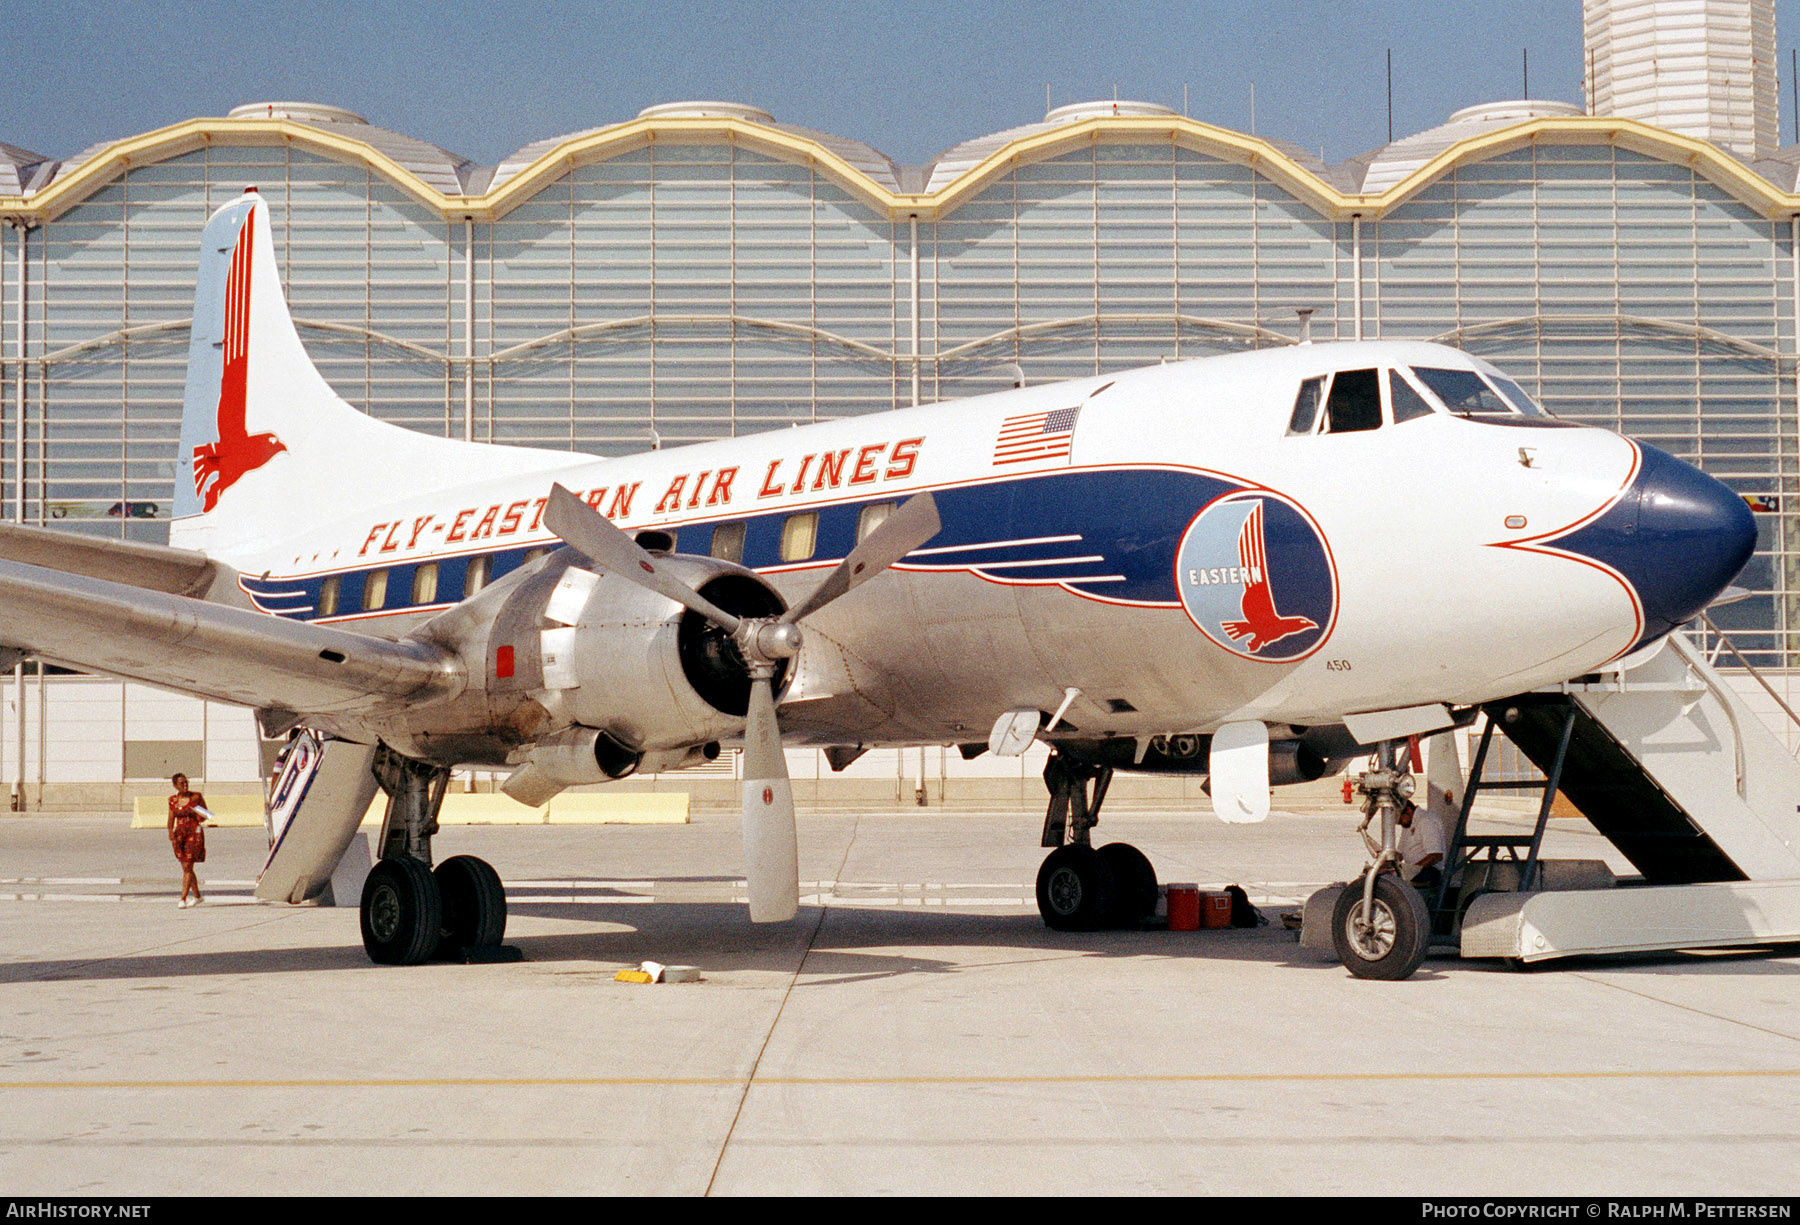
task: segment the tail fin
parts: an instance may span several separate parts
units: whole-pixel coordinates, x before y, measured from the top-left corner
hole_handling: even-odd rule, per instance
[[[564,453],[438,439],[375,420],[353,408],[333,391],[309,359],[291,319],[279,280],[267,203],[252,189],[212,215],[202,235],[174,499],[173,543],[215,554],[255,550],[307,527],[438,488],[569,466],[581,458]]]

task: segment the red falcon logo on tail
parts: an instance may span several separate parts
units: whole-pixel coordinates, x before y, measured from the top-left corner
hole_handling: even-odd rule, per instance
[[[1235,641],[1249,639],[1247,650],[1252,654],[1257,654],[1282,639],[1317,627],[1317,622],[1302,616],[1282,616],[1276,610],[1267,572],[1263,503],[1259,501],[1245,521],[1239,535],[1238,546],[1244,586],[1241,604],[1241,619],[1224,622],[1222,629]]]
[[[245,475],[265,465],[275,455],[288,449],[273,433],[246,434],[247,365],[250,315],[250,285],[255,209],[247,215],[233,251],[226,288],[221,387],[216,416],[217,440],[194,449],[193,458],[195,492],[203,500],[203,511],[213,511],[221,494]]]

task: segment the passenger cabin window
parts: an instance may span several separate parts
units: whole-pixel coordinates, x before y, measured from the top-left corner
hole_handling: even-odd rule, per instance
[[[333,575],[328,577],[322,582],[316,608],[316,617],[333,617],[338,612],[340,585],[340,576]]]
[[[1477,373],[1465,370],[1417,367],[1413,371],[1431,391],[1436,394],[1450,412],[1462,417],[1513,416],[1516,410]]]
[[[484,555],[469,558],[466,564],[463,595],[465,599],[477,593],[488,583],[491,570],[491,559]]]
[[[711,556],[724,560],[740,563],[743,559],[746,534],[746,524],[740,521],[720,524],[713,529],[710,551]]]
[[[434,562],[426,562],[415,567],[412,585],[412,605],[426,605],[436,602],[438,583],[438,565]]]
[[[1420,393],[1414,389],[1398,369],[1388,371],[1392,417],[1395,424],[1431,415],[1435,411]]]
[[[1297,396],[1287,431],[1288,435],[1310,435],[1316,426],[1325,380],[1324,375],[1304,380]]]
[[[789,516],[783,524],[780,547],[780,556],[782,561],[801,561],[810,559],[815,553],[818,515],[814,512],[807,512]]]
[[[388,571],[383,569],[370,572],[364,578],[362,598],[362,607],[365,612],[381,609],[385,605],[387,588]]]
[[[1326,405],[1326,432],[1335,433],[1377,430],[1382,422],[1382,413],[1379,372],[1373,369],[1338,372],[1334,377]]]
[[[858,544],[886,521],[897,508],[897,503],[889,501],[871,504],[863,508],[859,515],[856,537]]]

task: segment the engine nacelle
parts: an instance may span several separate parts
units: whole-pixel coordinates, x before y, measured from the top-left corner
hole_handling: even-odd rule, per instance
[[[1154,737],[1139,756],[1136,742],[1127,738],[1065,746],[1063,751],[1073,757],[1127,772],[1199,775],[1210,773],[1210,735],[1185,734]],[[1310,782],[1324,776],[1332,762],[1303,739],[1271,740],[1269,747],[1269,772],[1272,787]]]
[[[517,768],[501,788],[506,794],[528,806],[540,805],[568,787],[610,781],[626,777],[642,769],[650,774],[689,768],[716,760],[720,750],[719,742],[647,753],[632,748],[608,732],[591,727],[573,726],[545,737],[517,755]]]
[[[568,787],[623,778],[635,772],[644,755],[597,728],[574,726],[541,738],[533,746],[519,754],[518,767],[501,788],[506,794],[528,806],[538,806]]]
[[[552,726],[569,729],[567,744],[554,735],[538,741],[544,760],[528,763],[571,784],[602,780],[572,777],[581,769],[614,778],[592,759],[593,739],[576,733],[600,731],[622,750],[636,755],[678,753],[739,733],[751,686],[742,658],[727,632],[674,602],[617,575],[588,569],[579,553],[563,549],[511,593],[494,625],[489,648],[493,689],[520,691],[547,710]],[[754,617],[776,616],[786,608],[780,596],[750,570],[716,559],[673,554],[658,562],[729,613]],[[778,688],[785,679],[785,664],[777,676]]]

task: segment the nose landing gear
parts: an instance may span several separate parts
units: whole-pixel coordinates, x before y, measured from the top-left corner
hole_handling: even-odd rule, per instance
[[[1354,883],[1340,894],[1334,907],[1332,933],[1334,949],[1352,976],[1375,980],[1399,980],[1410,976],[1424,959],[1429,935],[1429,913],[1419,891],[1393,873],[1383,873],[1375,879],[1370,896],[1365,897],[1365,886]]]
[[[1389,740],[1378,747],[1374,769],[1364,771],[1355,784],[1357,793],[1363,796],[1364,819],[1359,829],[1372,858],[1361,877],[1345,888],[1334,906],[1331,933],[1335,952],[1353,977],[1395,981],[1409,977],[1423,961],[1430,938],[1430,914],[1421,893],[1397,874],[1396,811],[1413,793],[1414,779],[1398,765],[1398,744]],[[1370,825],[1378,820],[1379,838],[1371,834]]]

